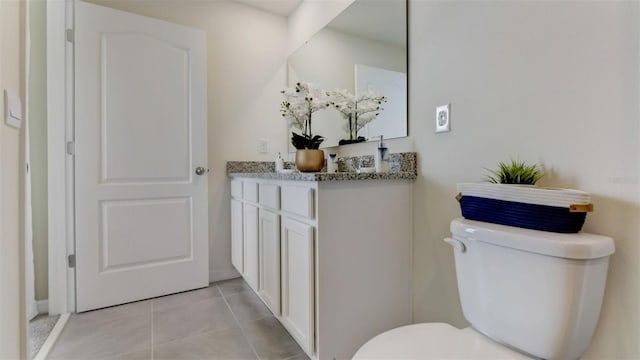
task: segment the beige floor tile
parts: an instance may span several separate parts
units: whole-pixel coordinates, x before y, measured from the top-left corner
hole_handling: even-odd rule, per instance
[[[48,359],[93,359],[113,357],[122,354],[144,352],[151,353],[151,314],[114,319],[110,321],[103,321],[92,323],[87,323],[85,319],[79,320],[77,316],[72,316],[51,353]]]
[[[152,352],[149,348],[149,350],[137,351],[137,352],[122,354],[110,357],[108,357],[100,359],[101,360],[151,360],[152,356]]]
[[[243,280],[239,278],[217,283],[207,288],[80,314],[73,314],[58,343],[54,347],[49,358],[58,359],[144,360],[153,357],[161,359],[255,359],[257,354],[260,359],[307,360],[306,355]]]
[[[268,317],[256,321],[241,323],[243,330],[249,341],[255,349],[260,359],[285,359],[303,353],[302,349],[298,345],[275,317]]]
[[[225,297],[233,313],[240,322],[256,320],[273,315],[270,311],[253,291],[246,291]]]
[[[185,359],[257,359],[248,342],[242,334],[238,327],[218,330],[158,345],[154,348],[154,359],[168,359],[172,360]]]
[[[157,311],[179,306],[187,306],[195,302],[214,298],[221,297],[220,291],[216,285],[211,286],[206,288],[184,292],[152,299],[153,305],[153,311]]]
[[[95,326],[95,324],[107,321],[111,321],[123,318],[128,318],[145,314],[151,314],[151,300],[146,300],[100,309],[81,313],[73,314],[71,318],[76,325],[88,325]]]
[[[309,357],[303,352],[298,354],[293,356],[294,357],[287,358],[284,360],[309,360]]]
[[[154,336],[153,340],[154,344],[158,344],[215,330],[237,326],[232,314],[225,302],[223,298],[213,298],[213,299],[196,302],[190,306],[176,307],[158,311],[154,311],[154,321],[153,326]]]
[[[226,280],[215,283],[220,289],[225,297],[228,296],[247,291],[251,291],[249,285],[241,278],[236,278],[234,279]]]

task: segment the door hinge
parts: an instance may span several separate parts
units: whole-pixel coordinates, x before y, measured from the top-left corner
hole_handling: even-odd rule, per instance
[[[71,43],[74,43],[74,30],[72,29],[66,29],[66,40]]]
[[[76,255],[74,254],[70,254],[72,255],[68,255],[68,267],[71,268],[75,268],[76,264]]]
[[[75,145],[74,141],[69,141],[67,142],[66,143],[66,153],[69,155],[75,155]]]

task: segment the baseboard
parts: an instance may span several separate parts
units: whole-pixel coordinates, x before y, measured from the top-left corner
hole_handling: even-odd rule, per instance
[[[209,281],[210,283],[236,278],[242,276],[236,270],[232,268],[233,269],[228,269],[224,271],[210,271],[209,277]]]
[[[71,314],[67,313],[61,315],[45,342],[39,351],[33,359],[34,360],[45,360],[60,336],[69,319],[70,315]]]
[[[48,299],[43,299],[45,300],[40,300],[36,301],[36,303],[38,314],[48,314],[49,312],[49,303]]]

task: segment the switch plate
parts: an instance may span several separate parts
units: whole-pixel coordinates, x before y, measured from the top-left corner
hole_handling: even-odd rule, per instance
[[[263,138],[262,138],[258,140],[258,145],[257,149],[259,153],[264,154],[268,153],[269,151],[269,147],[268,140]]]
[[[450,128],[450,103],[445,105],[439,106],[436,109],[436,127],[435,133],[447,132],[451,131]]]

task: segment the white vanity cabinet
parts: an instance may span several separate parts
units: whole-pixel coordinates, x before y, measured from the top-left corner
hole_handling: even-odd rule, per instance
[[[314,229],[312,225],[285,217],[283,223],[282,246],[282,323],[292,336],[308,354],[313,351],[315,318],[314,305]]]
[[[237,199],[231,199],[231,261],[233,266],[242,274],[244,273],[244,239],[243,235],[244,231],[243,214],[243,203]]]
[[[259,282],[258,291],[259,295],[275,316],[279,316],[281,309],[281,266],[280,215],[270,210],[264,209],[260,209],[259,222]]]
[[[360,346],[373,336],[396,327],[411,323],[411,242],[412,180],[304,181],[235,176],[231,178],[232,263],[285,328],[312,359],[350,359]]]
[[[258,206],[246,202],[243,206],[243,215],[244,253],[244,257],[243,261],[244,269],[243,275],[246,281],[254,291],[258,291],[259,273],[259,230],[258,232],[259,218],[258,216],[259,212]]]

